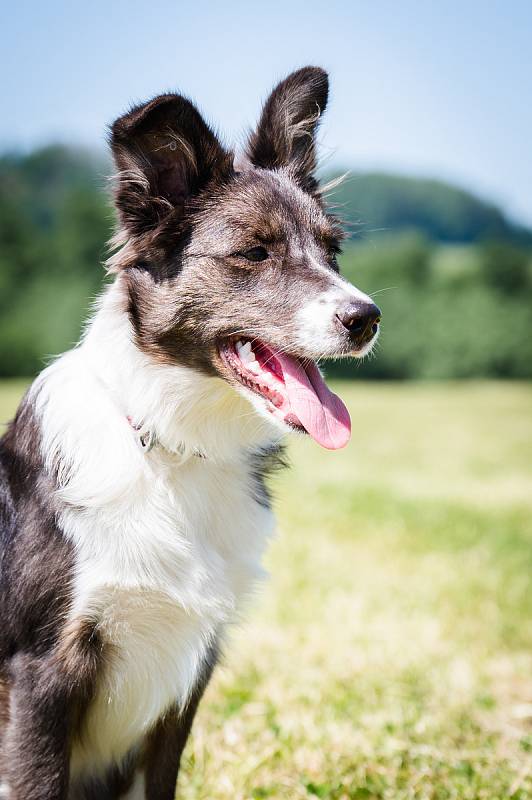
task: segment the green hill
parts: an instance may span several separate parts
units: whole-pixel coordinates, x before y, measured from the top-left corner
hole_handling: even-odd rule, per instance
[[[374,292],[385,316],[378,355],[357,369],[356,376],[387,378],[492,377],[532,378],[532,233],[510,223],[501,210],[464,191],[440,182],[378,174],[354,175],[334,192],[334,201],[355,235],[341,259],[343,273],[367,292]],[[105,247],[114,222],[105,177],[111,170],[109,162],[91,153],[56,146],[29,153],[0,156],[0,376],[30,375],[40,369],[47,357],[66,349],[77,340],[83,319],[104,278]],[[355,367],[343,365],[344,374],[355,375]]]
[[[509,221],[502,211],[495,205],[480,199],[469,192],[441,181],[379,173],[352,173],[331,194],[330,199],[341,215],[348,222],[351,233],[355,238],[373,237],[376,231],[400,231],[415,229],[421,232],[430,240],[438,242],[469,243],[495,239],[518,244],[532,244],[532,232]]]

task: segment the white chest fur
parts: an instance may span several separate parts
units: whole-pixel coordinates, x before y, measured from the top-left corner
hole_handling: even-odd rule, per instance
[[[253,488],[246,464],[216,465],[194,456],[176,469],[171,464],[176,459],[158,448],[145,456],[145,468],[139,481],[118,500],[102,509],[64,512],[61,522],[68,536],[74,541],[77,553],[77,569],[72,616],[95,619],[107,653],[96,696],[89,711],[83,743],[73,754],[73,772],[83,768],[83,762],[103,763],[122,757],[172,703],[184,703],[194,685],[210,645],[219,637],[260,573],[260,559],[272,522],[271,513],[253,499]]]
[[[281,438],[270,422],[253,413],[250,404],[220,379],[207,377],[184,367],[152,363],[135,345],[119,285],[108,290],[82,344],[43,372],[33,388],[33,400],[40,423],[42,452],[47,468],[57,477],[60,525],[74,547],[76,568],[71,619],[93,619],[106,648],[106,665],[88,715],[85,737],[73,755],[73,771],[121,757],[172,703],[184,703],[197,679],[206,652],[236,611],[260,572],[260,558],[273,523],[270,512],[256,501],[249,454],[276,443]],[[148,453],[140,451],[128,416],[156,434],[160,444]],[[207,454],[207,459],[191,455],[195,450]],[[178,455],[182,442],[188,457]]]

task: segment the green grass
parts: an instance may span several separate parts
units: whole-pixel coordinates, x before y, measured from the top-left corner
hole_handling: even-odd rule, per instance
[[[245,623],[233,629],[225,660],[208,690],[185,755],[179,796],[188,800],[246,800],[253,798],[327,798],[331,800],[508,800],[524,800],[532,795],[532,386],[520,384],[384,385],[346,384],[338,387],[351,409],[354,431],[351,446],[339,453],[325,452],[309,440],[293,440],[290,451],[293,468],[276,479],[279,531],[266,559],[271,577],[248,610]],[[5,418],[21,388],[10,383],[0,394],[0,418]]]

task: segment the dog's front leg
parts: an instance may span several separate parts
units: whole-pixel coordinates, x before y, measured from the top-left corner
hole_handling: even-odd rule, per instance
[[[9,800],[65,800],[68,792],[69,772],[69,687],[51,663],[41,657],[19,654],[12,659],[10,669],[9,719],[4,738],[4,779]]]
[[[177,710],[169,712],[161,719],[149,737],[146,750],[145,771],[146,800],[172,800],[175,796],[177,778],[182,754],[188,738],[201,694],[197,693],[189,703],[185,711],[180,714]]]
[[[146,740],[144,768],[145,774],[145,800],[174,800],[181,757],[190,733],[197,708],[210,679],[218,656],[217,646],[213,645],[210,650],[201,675],[194,690],[191,695],[185,708],[181,711],[176,707],[164,714]]]

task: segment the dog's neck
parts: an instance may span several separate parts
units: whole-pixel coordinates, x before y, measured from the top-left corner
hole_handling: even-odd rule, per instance
[[[240,457],[242,451],[272,446],[282,435],[264,418],[255,411],[249,402],[220,378],[206,376],[186,366],[160,364],[139,349],[135,342],[132,328],[127,312],[124,290],[119,276],[106,290],[99,301],[97,310],[87,329],[80,346],[84,359],[112,397],[120,413],[130,421],[132,436],[153,442],[182,459],[187,456],[201,454],[215,461],[230,461]]]

